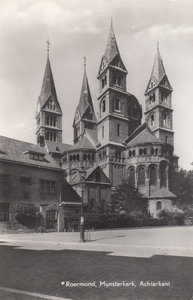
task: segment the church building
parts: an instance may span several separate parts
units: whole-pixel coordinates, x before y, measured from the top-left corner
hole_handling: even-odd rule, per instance
[[[102,57],[97,76],[99,91],[97,99],[92,99],[88,81],[85,62],[79,102],[78,101],[73,123],[73,145],[63,143],[62,136],[62,110],[57,96],[48,53],[46,67],[41,92],[38,99],[36,116],[37,128],[37,143],[46,149],[65,172],[69,183],[80,195],[81,189],[81,181],[78,172],[84,168],[86,172],[85,178],[84,204],[103,201],[109,201],[111,195],[124,178],[131,180],[148,201],[147,210],[151,216],[156,217],[161,209],[171,207],[176,197],[170,190],[170,179],[178,164],[178,157],[174,155],[173,111],[172,106],[172,88],[165,70],[158,46],[151,75],[145,91],[145,122],[141,125],[142,115],[142,108],[135,96],[127,91],[127,70],[120,53],[115,35],[112,23],[108,38],[106,48]],[[95,113],[93,100],[98,108]]]

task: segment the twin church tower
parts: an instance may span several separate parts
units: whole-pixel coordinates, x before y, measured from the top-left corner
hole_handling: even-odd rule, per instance
[[[96,100],[98,110],[95,112],[88,82],[85,65],[79,102],[77,106],[73,123],[74,136],[72,145],[64,144],[62,140],[62,110],[57,95],[49,58],[49,48],[41,92],[38,99],[36,116],[37,128],[37,142],[49,152],[66,172],[69,183],[75,188],[77,183],[76,174],[83,166],[89,175],[94,169],[100,169],[100,178],[106,177],[113,188],[120,184],[123,178],[127,178],[138,187],[148,201],[148,210],[151,215],[156,217],[160,209],[171,207],[176,196],[170,192],[170,178],[177,164],[178,157],[173,154],[174,138],[173,130],[172,88],[168,79],[158,47],[151,75],[145,93],[145,122],[141,125],[142,109],[136,97],[127,91],[127,70],[122,60],[115,36],[112,23],[105,51],[102,57],[97,76],[99,87],[99,94]],[[96,178],[92,186],[97,190],[98,185],[106,185]],[[89,193],[87,201],[89,203]]]

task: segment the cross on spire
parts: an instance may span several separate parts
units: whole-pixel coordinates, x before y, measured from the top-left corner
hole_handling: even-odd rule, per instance
[[[84,54],[84,71],[86,71],[86,56]]]
[[[47,53],[49,57],[50,44],[51,44],[49,40],[49,37],[46,42],[47,46]]]
[[[113,18],[111,16],[111,28],[113,28]]]
[[[157,41],[157,51],[159,51],[159,41]]]

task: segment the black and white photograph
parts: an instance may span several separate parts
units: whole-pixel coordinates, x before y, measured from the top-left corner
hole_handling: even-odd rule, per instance
[[[9,300],[193,300],[193,99],[193,0],[0,0],[0,299]]]

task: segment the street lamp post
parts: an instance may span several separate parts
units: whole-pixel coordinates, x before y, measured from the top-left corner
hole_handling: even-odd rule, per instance
[[[81,184],[81,209],[80,226],[80,242],[85,242],[84,229],[84,206],[83,202],[84,196],[84,180],[86,175],[86,171],[83,166],[80,171],[79,169],[80,180]]]

